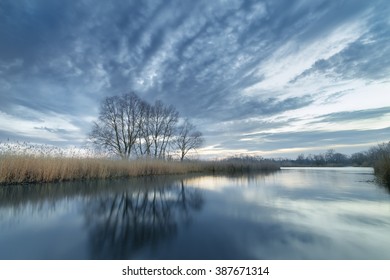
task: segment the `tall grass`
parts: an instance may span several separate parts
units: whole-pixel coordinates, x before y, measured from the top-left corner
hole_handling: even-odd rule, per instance
[[[390,188],[390,142],[386,144],[382,144],[377,147],[371,149],[371,152],[375,158],[374,165],[374,170],[375,174],[381,183],[385,185]]]
[[[246,163],[242,161],[192,161],[184,162],[153,160],[123,160],[84,158],[75,158],[53,157],[10,155],[0,155],[0,184],[13,184],[34,183],[57,182],[77,180],[100,179],[108,179],[159,175],[184,174],[198,172],[218,173],[225,172],[245,172],[259,170],[264,171],[275,170],[279,168],[275,165],[267,162],[250,162]]]
[[[177,164],[158,161],[135,161],[137,162],[104,159],[78,158],[55,158],[45,157],[23,156],[8,155],[0,157],[0,184],[36,183],[47,182],[57,182],[75,180],[98,179],[103,179],[150,175],[169,174],[180,173],[185,172],[185,166],[175,166]]]

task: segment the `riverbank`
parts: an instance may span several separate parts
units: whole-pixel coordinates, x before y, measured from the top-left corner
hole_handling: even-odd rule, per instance
[[[279,166],[275,163],[267,160],[255,161],[234,160],[212,161],[186,161],[182,162],[176,161],[152,160],[139,159],[137,160],[123,160],[84,158],[48,157],[27,156],[15,155],[2,155],[0,158],[0,185],[24,184],[58,182],[79,180],[100,179],[110,179],[136,177],[147,176],[184,174],[195,173],[221,173],[225,172],[230,173],[256,171],[271,171],[278,170]]]
[[[386,154],[388,155],[383,155],[383,157],[377,161],[374,165],[374,172],[380,182],[388,187],[390,187],[390,154]]]

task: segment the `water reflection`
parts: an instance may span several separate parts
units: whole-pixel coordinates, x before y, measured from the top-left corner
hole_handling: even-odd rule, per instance
[[[132,258],[135,252],[147,246],[156,246],[160,240],[171,238],[175,235],[180,224],[188,224],[191,219],[191,212],[195,210],[200,210],[203,204],[203,199],[199,190],[186,188],[183,180],[180,180],[180,185],[171,183],[164,185],[164,182],[158,181],[154,182],[149,180],[144,185],[118,192],[109,195],[103,194],[95,197],[86,204],[85,213],[91,245],[91,257],[99,259],[125,259]],[[157,182],[158,186],[152,186],[156,184]]]
[[[390,182],[384,182],[380,180],[377,177],[376,180],[375,180],[377,184],[381,186],[382,188],[386,190],[389,195],[390,193]]]
[[[183,177],[159,177],[127,180],[98,181],[20,186],[4,186],[0,188],[0,259],[103,259],[124,259],[131,258],[136,251],[148,246],[156,246],[161,240],[174,238],[179,226],[188,226],[191,222],[193,211],[200,211],[204,203],[201,191],[187,186]],[[20,248],[14,249],[18,244]]]
[[[143,178],[131,180],[97,181],[45,185],[0,187],[0,259],[390,259],[390,197],[383,188],[375,184],[372,169],[346,168],[323,169],[298,168],[282,170],[271,174],[245,174],[230,176],[208,176]]]

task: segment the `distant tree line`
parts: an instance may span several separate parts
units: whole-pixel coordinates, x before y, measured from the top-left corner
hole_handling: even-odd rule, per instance
[[[328,149],[325,153],[315,154],[307,154],[309,155],[302,154],[298,155],[295,160],[285,159],[274,159],[279,162],[284,166],[332,166],[336,167],[341,166],[361,166],[359,167],[369,166],[374,167],[378,160],[387,157],[384,155],[390,155],[390,142],[388,143],[384,143],[374,147],[371,147],[369,150],[355,153],[348,155],[337,152],[333,149]]]
[[[336,152],[334,149],[330,149],[325,152],[326,153],[320,154],[310,154],[306,156],[303,154],[298,155],[297,159],[294,161],[299,165],[323,166],[341,166],[349,164],[350,160],[350,159],[347,155],[340,153]]]
[[[105,98],[101,103],[98,120],[94,124],[89,136],[90,139],[97,147],[102,148],[123,159],[128,159],[132,157],[144,157],[160,159],[166,159],[172,157],[172,153],[176,153],[182,161],[189,151],[197,149],[203,144],[204,140],[200,131],[187,119],[180,122],[178,111],[172,106],[165,105],[162,101],[158,100],[154,104],[150,104],[143,100],[134,93],[127,93],[119,96],[113,96]]]

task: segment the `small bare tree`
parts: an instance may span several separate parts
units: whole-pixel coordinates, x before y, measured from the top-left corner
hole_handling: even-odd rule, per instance
[[[175,139],[174,144],[175,147],[179,150],[180,154],[180,160],[183,161],[185,157],[190,150],[195,150],[203,145],[204,141],[203,137],[201,132],[196,130],[196,127],[187,119],[185,119],[184,123],[178,127],[178,134]]]

